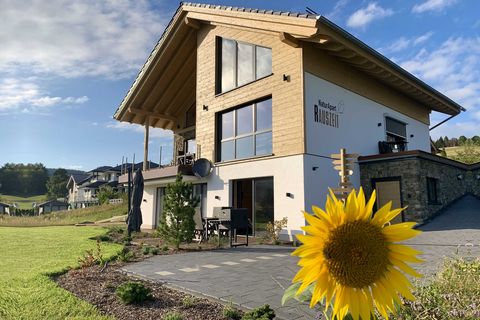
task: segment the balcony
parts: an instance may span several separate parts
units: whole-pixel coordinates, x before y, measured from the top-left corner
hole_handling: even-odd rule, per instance
[[[378,144],[379,150],[379,154],[381,154],[394,153],[407,151],[407,146],[408,142],[406,141],[379,141]]]

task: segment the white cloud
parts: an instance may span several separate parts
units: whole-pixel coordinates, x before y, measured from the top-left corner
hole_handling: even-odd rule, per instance
[[[0,16],[1,25],[0,32],[1,45],[0,56],[0,72],[15,73],[27,71],[31,74],[67,77],[99,76],[107,78],[124,78],[136,74],[159,37],[165,25],[166,17],[158,10],[153,10],[148,1],[144,0],[134,1],[56,0],[45,1],[37,0],[27,1],[2,1]]]
[[[438,12],[443,10],[445,8],[455,4],[458,0],[427,0],[419,4],[413,5],[412,12],[417,13],[421,13],[429,11],[434,11]]]
[[[408,38],[403,36],[396,40],[387,47],[384,49],[380,49],[380,51],[383,51],[389,53],[393,53],[397,52],[402,51],[408,48],[419,45],[427,41],[433,34],[433,32],[428,32],[426,33],[416,37]]]
[[[338,0],[335,5],[332,11],[325,15],[328,18],[332,20],[336,20],[337,19],[348,4],[351,1],[349,0]]]
[[[392,9],[385,9],[380,6],[377,3],[373,2],[369,3],[367,7],[359,9],[350,16],[347,21],[347,26],[354,28],[364,28],[370,23],[375,20],[390,16],[394,13]]]
[[[144,134],[145,130],[144,126],[143,126],[136,124],[132,124],[127,122],[111,121],[105,124],[106,128],[119,130],[122,131],[130,131],[138,133]],[[160,128],[154,128],[150,127],[150,129],[149,134],[150,138],[161,138],[172,137],[173,135],[171,131],[162,129]]]
[[[430,51],[422,49],[412,58],[400,62],[401,66],[427,82],[435,88],[449,97],[467,109],[467,113],[462,116],[462,121],[445,124],[431,132],[436,136],[441,135],[458,136],[462,134],[469,135],[480,134],[480,127],[479,123],[480,117],[480,37],[473,37],[467,38],[460,37],[456,38],[450,38],[442,43],[438,48]]]
[[[80,170],[84,167],[81,165],[69,165],[65,166],[62,167],[65,167],[66,169],[75,170]]]
[[[52,97],[39,86],[34,78],[26,78],[22,79],[12,78],[0,79],[0,111],[7,111],[14,112],[18,111],[24,113],[28,113],[43,108],[43,109],[57,105],[68,105],[85,103],[89,98],[85,96],[81,97],[60,97],[56,96]]]

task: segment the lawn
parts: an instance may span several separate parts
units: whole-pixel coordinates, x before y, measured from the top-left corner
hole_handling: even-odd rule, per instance
[[[19,209],[32,209],[33,207],[33,203],[40,203],[46,200],[46,195],[39,195],[28,197],[22,197],[18,196],[6,195],[2,194],[1,196],[0,194],[0,201],[10,204],[16,203],[17,204]]]
[[[118,216],[127,214],[127,207],[125,203],[120,205],[110,205],[94,206],[89,208],[66,211],[60,211],[37,216],[17,217],[5,215],[0,215],[0,226],[28,226],[35,227],[33,226],[72,225],[88,221],[97,221],[110,218],[114,216]]]
[[[70,293],[62,289],[49,278],[48,274],[61,271],[70,266],[77,266],[79,257],[87,250],[95,248],[96,242],[88,239],[104,233],[106,229],[89,227],[70,227],[61,227],[21,228],[0,227],[0,241],[2,245],[0,263],[0,319],[10,320],[45,319],[110,319],[103,316],[91,305],[77,298]],[[101,243],[101,249],[104,257],[112,256],[120,249],[119,245]]]

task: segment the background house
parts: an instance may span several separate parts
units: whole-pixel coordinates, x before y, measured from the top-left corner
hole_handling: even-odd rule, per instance
[[[43,202],[39,204],[37,204],[34,208],[39,215],[63,210],[67,210],[68,208],[68,203],[59,201],[57,200],[48,200],[50,201]]]
[[[10,205],[5,203],[0,202],[0,214],[9,214],[10,212]]]

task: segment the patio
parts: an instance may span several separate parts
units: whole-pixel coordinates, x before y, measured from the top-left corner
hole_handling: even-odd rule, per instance
[[[245,308],[254,308],[266,303],[276,310],[277,319],[291,320],[298,319],[314,319],[315,313],[305,305],[300,305],[290,302],[285,306],[281,307],[281,299],[284,289],[289,286],[291,280],[297,271],[297,258],[290,256],[293,248],[278,246],[258,246],[254,246],[163,256],[156,256],[141,262],[129,265],[122,269],[128,273],[155,281],[160,281],[174,288],[226,302],[230,302]],[[424,252],[422,258],[428,262],[414,267],[427,276],[434,274],[441,266],[444,257],[458,255],[466,257],[480,256],[480,200],[468,195],[453,205],[443,214],[421,228],[424,232],[418,237],[408,242],[414,247]]]

